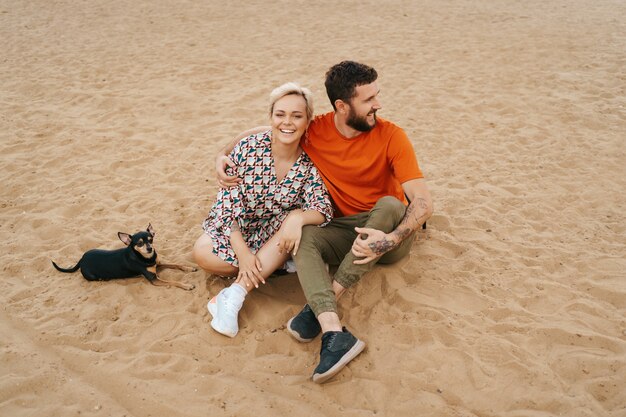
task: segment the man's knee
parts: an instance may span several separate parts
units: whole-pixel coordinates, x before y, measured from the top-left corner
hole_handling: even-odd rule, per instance
[[[315,225],[306,225],[302,227],[301,242],[310,242],[313,240],[317,230],[319,227]]]
[[[304,249],[319,249],[319,238],[321,230],[320,226],[312,225],[306,225],[302,227],[301,239],[300,240],[299,248]],[[299,249],[298,253],[301,251]]]
[[[406,205],[401,201],[395,197],[391,196],[386,196],[379,199],[375,205],[375,209],[378,209],[386,213],[402,217],[406,210]]]
[[[404,217],[406,210],[406,205],[398,199],[392,196],[386,196],[379,199],[374,207],[370,212],[367,226],[375,228],[384,232],[388,233],[394,230]]]

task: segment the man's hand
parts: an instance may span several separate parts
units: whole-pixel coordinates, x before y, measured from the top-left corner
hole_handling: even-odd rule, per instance
[[[218,183],[220,187],[225,188],[235,186],[242,181],[239,177],[235,176],[231,176],[227,175],[226,170],[227,167],[235,168],[234,162],[226,155],[218,155],[216,158],[216,172]]]
[[[358,227],[354,229],[359,234],[353,244],[351,251],[355,256],[364,258],[353,261],[354,264],[366,264],[376,259],[397,246],[400,242],[392,239],[389,235],[379,230],[370,228],[360,228]]]
[[[359,234],[353,244],[352,248],[352,252],[355,256],[364,258],[362,259],[354,260],[354,264],[365,264],[374,260],[395,248],[415,231],[421,227],[432,214],[433,210],[432,201],[424,179],[415,179],[402,183],[402,187],[410,202],[407,208],[404,216],[400,223],[392,232],[387,234],[376,229],[368,228],[355,228],[355,231]]]
[[[225,145],[220,151],[216,158],[216,174],[219,186],[224,188],[231,187],[239,184],[242,180],[235,176],[228,176],[226,173],[226,167],[230,167],[234,168],[235,166],[233,162],[228,156],[232,151],[237,143],[242,139],[251,135],[266,131],[270,129],[270,126],[257,126],[257,127],[247,130],[239,134],[230,142]]]

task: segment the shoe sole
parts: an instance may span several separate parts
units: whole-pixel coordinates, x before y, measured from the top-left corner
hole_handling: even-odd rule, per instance
[[[316,383],[320,384],[325,382],[334,376],[342,370],[346,365],[363,351],[365,347],[365,343],[362,341],[357,339],[357,341],[353,347],[332,367],[324,373],[320,374],[313,374],[312,379]]]
[[[310,342],[315,339],[316,336],[312,338],[302,338],[296,331],[291,328],[291,324],[294,319],[293,316],[287,323],[287,330],[291,336],[301,343],[306,343]]]
[[[212,317],[215,317],[217,312],[217,303],[211,301],[215,300],[215,297],[214,297],[210,299],[207,304],[207,309],[209,313],[210,313]]]
[[[216,298],[214,296],[207,304],[207,308],[209,312],[213,318],[210,324],[213,329],[217,332],[223,335],[233,338],[237,335],[237,333],[227,332],[220,328],[217,324],[216,318],[217,310],[217,303],[211,303],[211,301]]]

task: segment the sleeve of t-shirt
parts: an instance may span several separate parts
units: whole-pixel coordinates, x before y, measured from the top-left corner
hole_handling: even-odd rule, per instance
[[[396,179],[401,183],[414,179],[423,178],[423,174],[420,168],[412,145],[405,132],[401,128],[396,127],[392,134],[391,139],[389,143],[387,156],[389,161],[390,166]]]

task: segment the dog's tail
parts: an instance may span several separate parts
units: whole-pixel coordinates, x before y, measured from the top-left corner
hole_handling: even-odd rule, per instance
[[[77,271],[80,267],[80,260],[74,267],[68,268],[62,268],[57,265],[53,260],[52,262],[53,266],[59,271],[69,273]]]

